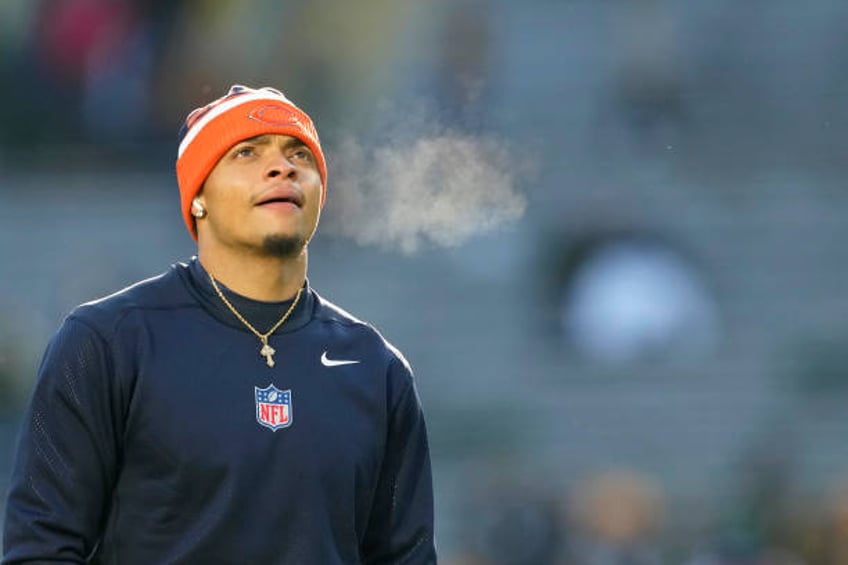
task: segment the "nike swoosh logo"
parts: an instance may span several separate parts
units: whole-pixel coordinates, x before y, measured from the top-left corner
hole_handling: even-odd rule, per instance
[[[335,360],[327,358],[327,351],[324,351],[321,357],[321,362],[323,366],[330,367],[334,367],[355,364],[361,363],[359,360]]]

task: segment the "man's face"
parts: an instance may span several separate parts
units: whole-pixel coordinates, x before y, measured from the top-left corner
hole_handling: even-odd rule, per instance
[[[319,219],[322,187],[315,156],[299,139],[284,135],[270,134],[248,139],[238,143],[222,156],[207,178],[198,198],[208,212],[206,217],[197,221],[198,241],[202,246],[238,249],[256,253],[283,256],[296,255],[306,245],[314,233]]]

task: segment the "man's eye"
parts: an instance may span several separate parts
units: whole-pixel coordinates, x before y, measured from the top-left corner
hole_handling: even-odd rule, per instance
[[[301,150],[298,150],[293,153],[293,157],[299,159],[303,160],[307,160],[311,159],[311,154],[308,150],[304,149],[299,149]]]
[[[246,147],[238,148],[234,153],[234,157],[248,157],[254,155],[254,147]]]

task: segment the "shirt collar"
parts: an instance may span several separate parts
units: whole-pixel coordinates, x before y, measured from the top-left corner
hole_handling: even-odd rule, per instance
[[[240,328],[247,332],[251,331],[239,321],[218,296],[210,281],[209,275],[195,256],[184,266],[190,288],[205,310],[218,320],[230,326]],[[263,333],[270,329],[291,306],[292,300],[265,302],[243,296],[229,289],[218,280],[218,286],[237,311],[259,331]],[[315,301],[314,294],[307,279],[304,284],[299,301],[293,312],[282,326],[275,331],[274,335],[292,332],[306,325],[311,319]]]

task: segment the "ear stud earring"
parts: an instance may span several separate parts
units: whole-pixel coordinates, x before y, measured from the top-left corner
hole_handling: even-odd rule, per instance
[[[192,201],[191,208],[191,213],[193,217],[198,218],[202,218],[206,216],[207,212],[206,210],[197,198]]]

